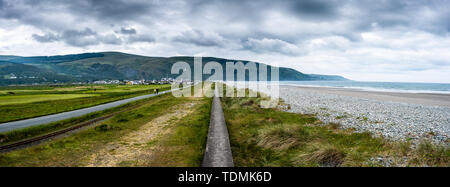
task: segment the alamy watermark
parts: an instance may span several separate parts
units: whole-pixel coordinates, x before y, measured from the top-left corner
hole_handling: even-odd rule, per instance
[[[174,80],[172,87],[172,94],[176,97],[204,97],[202,96],[212,97],[215,95],[218,97],[257,97],[258,92],[263,94],[268,99],[263,99],[260,104],[262,108],[270,108],[278,106],[280,92],[279,87],[279,68],[273,65],[269,66],[262,64],[258,64],[251,62],[244,63],[240,61],[234,62],[226,62],[225,67],[220,63],[213,61],[208,62],[204,64],[202,57],[194,57],[193,72],[189,63],[183,61],[179,61],[172,65],[171,72],[172,75],[178,75]],[[216,91],[211,91],[211,87],[214,82],[215,84]],[[224,94],[224,84],[226,86],[226,90]],[[246,88],[251,91],[246,92]]]

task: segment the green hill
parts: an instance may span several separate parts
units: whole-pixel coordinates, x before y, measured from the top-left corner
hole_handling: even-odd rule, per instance
[[[10,62],[23,63],[24,63],[41,64],[39,63],[46,64],[56,64],[64,62],[69,62],[84,59],[98,57],[102,57],[105,55],[101,53],[85,53],[83,54],[64,55],[52,56],[41,56],[29,57],[9,56],[3,56],[5,61],[6,60]]]
[[[29,65],[4,61],[0,61],[0,85],[23,84],[27,84],[47,82],[49,83],[62,82],[71,82],[75,80],[70,76],[59,74],[50,70],[43,69],[32,65]]]
[[[62,82],[91,81],[108,79],[129,80],[137,79],[158,80],[164,77],[169,77],[174,78],[179,75],[171,75],[170,71],[173,64],[179,61],[184,61],[190,64],[193,70],[193,57],[150,57],[114,52],[105,52],[101,53],[89,53],[58,56],[45,56],[31,57],[9,56],[0,56],[0,60],[4,60],[0,64],[0,84],[4,85],[13,84],[53,82]],[[340,76],[317,75],[305,74],[289,68],[280,68],[280,81],[326,80],[348,80]],[[225,63],[229,61],[237,62],[237,60],[209,57],[203,57],[203,63],[215,61],[223,65],[225,72]],[[11,80],[11,74],[14,74],[17,78]],[[33,80],[18,80],[21,79],[29,79],[33,76]],[[245,64],[249,61],[241,61]],[[207,74],[202,77],[207,78]]]

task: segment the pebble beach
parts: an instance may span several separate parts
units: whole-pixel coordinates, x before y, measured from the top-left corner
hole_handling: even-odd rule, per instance
[[[383,137],[392,140],[409,140],[416,142],[426,139],[438,144],[444,144],[449,145],[450,123],[450,94],[402,93],[396,93],[369,91],[363,91],[354,89],[317,87],[289,86],[280,86],[280,96],[286,103],[290,105],[289,112],[308,114],[316,114],[319,119],[325,123],[339,123],[342,128],[352,128],[359,132],[369,132],[376,136]]]

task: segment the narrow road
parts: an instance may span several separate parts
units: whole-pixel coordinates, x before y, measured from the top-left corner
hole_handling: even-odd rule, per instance
[[[218,88],[216,87],[212,105],[210,123],[205,153],[203,161],[203,167],[234,167],[229,139],[229,136],[227,128],[224,117],[224,115],[220,100],[218,96]]]
[[[66,112],[50,115],[23,120],[4,123],[0,123],[0,132],[6,132],[33,126],[41,125],[62,120],[68,119],[85,115],[94,112],[100,111],[111,108],[119,106],[130,102],[139,100],[156,96],[157,94],[147,94],[149,95],[144,95],[136,97],[126,99],[113,102],[82,109]],[[165,91],[161,91],[158,95],[170,92],[170,90]]]

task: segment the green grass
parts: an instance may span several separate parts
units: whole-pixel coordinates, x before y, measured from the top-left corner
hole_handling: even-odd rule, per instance
[[[37,94],[33,95],[28,95],[8,96],[4,96],[0,97],[0,105],[4,105],[21,104],[36,102],[47,101],[55,100],[70,99],[86,97],[94,97],[99,95],[97,94]]]
[[[176,98],[168,94],[153,98],[145,104],[133,110],[121,113],[95,127],[84,130],[67,137],[62,138],[39,145],[7,153],[0,153],[0,166],[81,166],[86,162],[87,156],[97,151],[110,142],[119,140],[123,136],[130,132],[135,131],[140,127],[153,119],[166,113],[169,107],[188,102],[190,100],[186,98]]]
[[[181,166],[186,167],[200,167],[203,159],[208,131],[212,98],[201,98],[200,104],[195,107],[193,113],[184,118],[173,126],[172,125],[173,130],[170,134],[162,138],[158,143],[154,142],[149,142],[150,145],[157,144],[160,148],[154,159],[149,165],[152,166],[179,167]]]
[[[368,133],[354,133],[352,129],[345,130],[340,128],[339,124],[332,124],[324,125],[312,115],[304,115],[285,112],[278,109],[263,109],[259,107],[260,98],[222,98],[225,117],[229,131],[232,151],[235,166],[242,167],[253,166],[257,167],[264,166],[382,166],[378,163],[370,162],[370,158],[381,156],[392,158],[396,160],[396,164],[404,166],[450,166],[450,149],[426,143],[419,144],[418,149],[409,149],[410,145],[400,142],[392,142],[379,138],[373,137]],[[406,155],[410,158],[407,163],[401,163],[402,157]]]
[[[10,90],[4,89],[6,90],[0,90],[0,96],[14,95],[18,94],[22,95],[24,94],[28,94],[32,92],[41,92],[44,90]],[[3,86],[2,88],[4,88]]]
[[[16,93],[0,96],[0,103],[14,97],[23,98],[15,101],[13,102],[23,102],[20,104],[0,104],[0,123],[36,117],[46,115],[69,111],[93,106],[106,103],[124,99],[141,95],[153,93],[155,88],[160,88],[161,91],[170,89],[170,85],[94,85],[89,86],[79,86],[47,87],[43,87],[46,89],[39,89],[39,87],[32,87],[29,89],[34,91]],[[75,94],[79,98],[69,98]],[[7,93],[13,91],[4,89]],[[46,101],[36,101],[42,98]],[[27,86],[20,89],[22,90],[26,90]],[[98,95],[99,96],[91,97],[94,95]],[[67,94],[67,98],[61,99],[65,97]],[[48,99],[56,98],[52,100],[48,100]]]
[[[0,145],[4,145],[21,140],[49,133],[69,127],[92,119],[114,113],[120,111],[128,110],[146,103],[153,99],[153,98],[149,98],[132,102],[112,108],[105,110],[92,113],[77,117],[51,123],[43,125],[35,126],[8,132],[0,133]],[[125,118],[120,120],[126,120]]]
[[[156,88],[167,87],[167,85],[162,86],[160,85],[117,85],[117,86],[102,88],[104,89],[98,89],[97,91],[89,90],[89,93],[93,93],[100,92],[104,93],[117,92],[131,92],[142,91]]]

